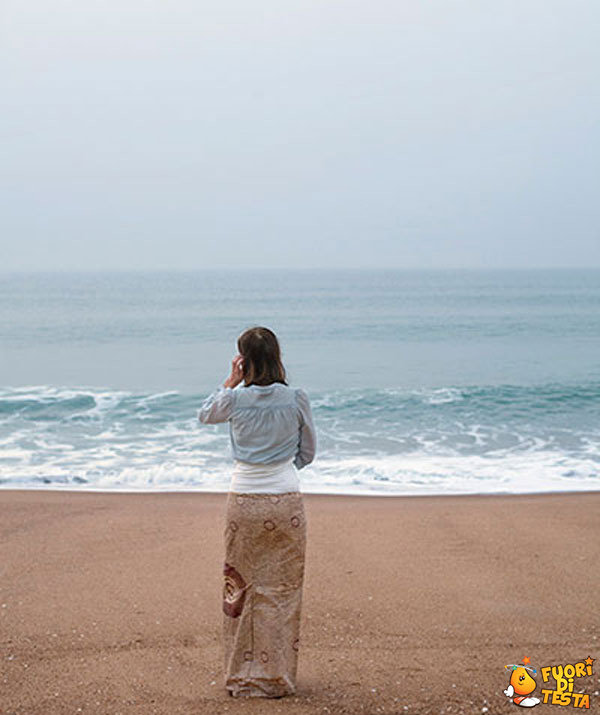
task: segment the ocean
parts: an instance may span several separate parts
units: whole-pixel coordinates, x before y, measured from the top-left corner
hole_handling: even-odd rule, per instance
[[[290,385],[304,387],[310,397],[318,436],[318,458],[298,473],[305,493],[392,495],[471,494],[595,490],[600,489],[600,270],[226,270],[181,272],[0,273],[0,488],[150,491],[228,491],[231,465],[228,425],[201,425],[196,418],[200,403],[227,377],[238,334],[251,325],[266,325],[278,334]]]

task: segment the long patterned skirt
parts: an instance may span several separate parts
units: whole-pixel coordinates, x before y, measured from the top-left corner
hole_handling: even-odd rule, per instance
[[[225,549],[223,596],[223,618],[225,686],[232,696],[279,697],[295,693],[300,636],[300,621],[306,545],[306,521],[302,495],[299,491],[280,494],[260,494],[238,493],[229,491],[226,502]]]

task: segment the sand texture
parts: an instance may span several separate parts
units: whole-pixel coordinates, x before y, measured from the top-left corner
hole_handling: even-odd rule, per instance
[[[0,490],[0,713],[48,715],[67,713],[143,714],[288,713],[513,713],[519,711],[502,692],[509,682],[504,666],[530,656],[533,667],[597,657],[593,675],[576,681],[576,687],[591,693],[591,710],[598,709],[599,676],[600,492],[512,496],[376,497],[305,495],[307,542],[297,693],[282,699],[232,699],[222,686],[222,585],[225,494],[201,493],[133,494]],[[569,708],[541,704],[535,711],[572,712]]]

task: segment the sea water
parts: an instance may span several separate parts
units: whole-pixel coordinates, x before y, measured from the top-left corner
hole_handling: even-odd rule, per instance
[[[196,418],[200,403],[227,377],[238,334],[251,325],[268,325],[279,337],[290,384],[308,390],[318,435],[318,458],[299,473],[303,492],[387,495],[536,492],[600,489],[600,270],[484,270],[409,271],[391,270],[214,270],[179,272],[18,273],[0,274],[0,486],[6,488],[227,491],[232,465],[227,424],[201,425]]]

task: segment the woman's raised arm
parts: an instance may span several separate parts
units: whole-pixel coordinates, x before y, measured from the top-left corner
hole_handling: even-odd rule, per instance
[[[224,422],[228,421],[232,415],[234,395],[233,394],[233,388],[221,386],[204,400],[198,413],[198,418],[202,423],[209,424]]]

